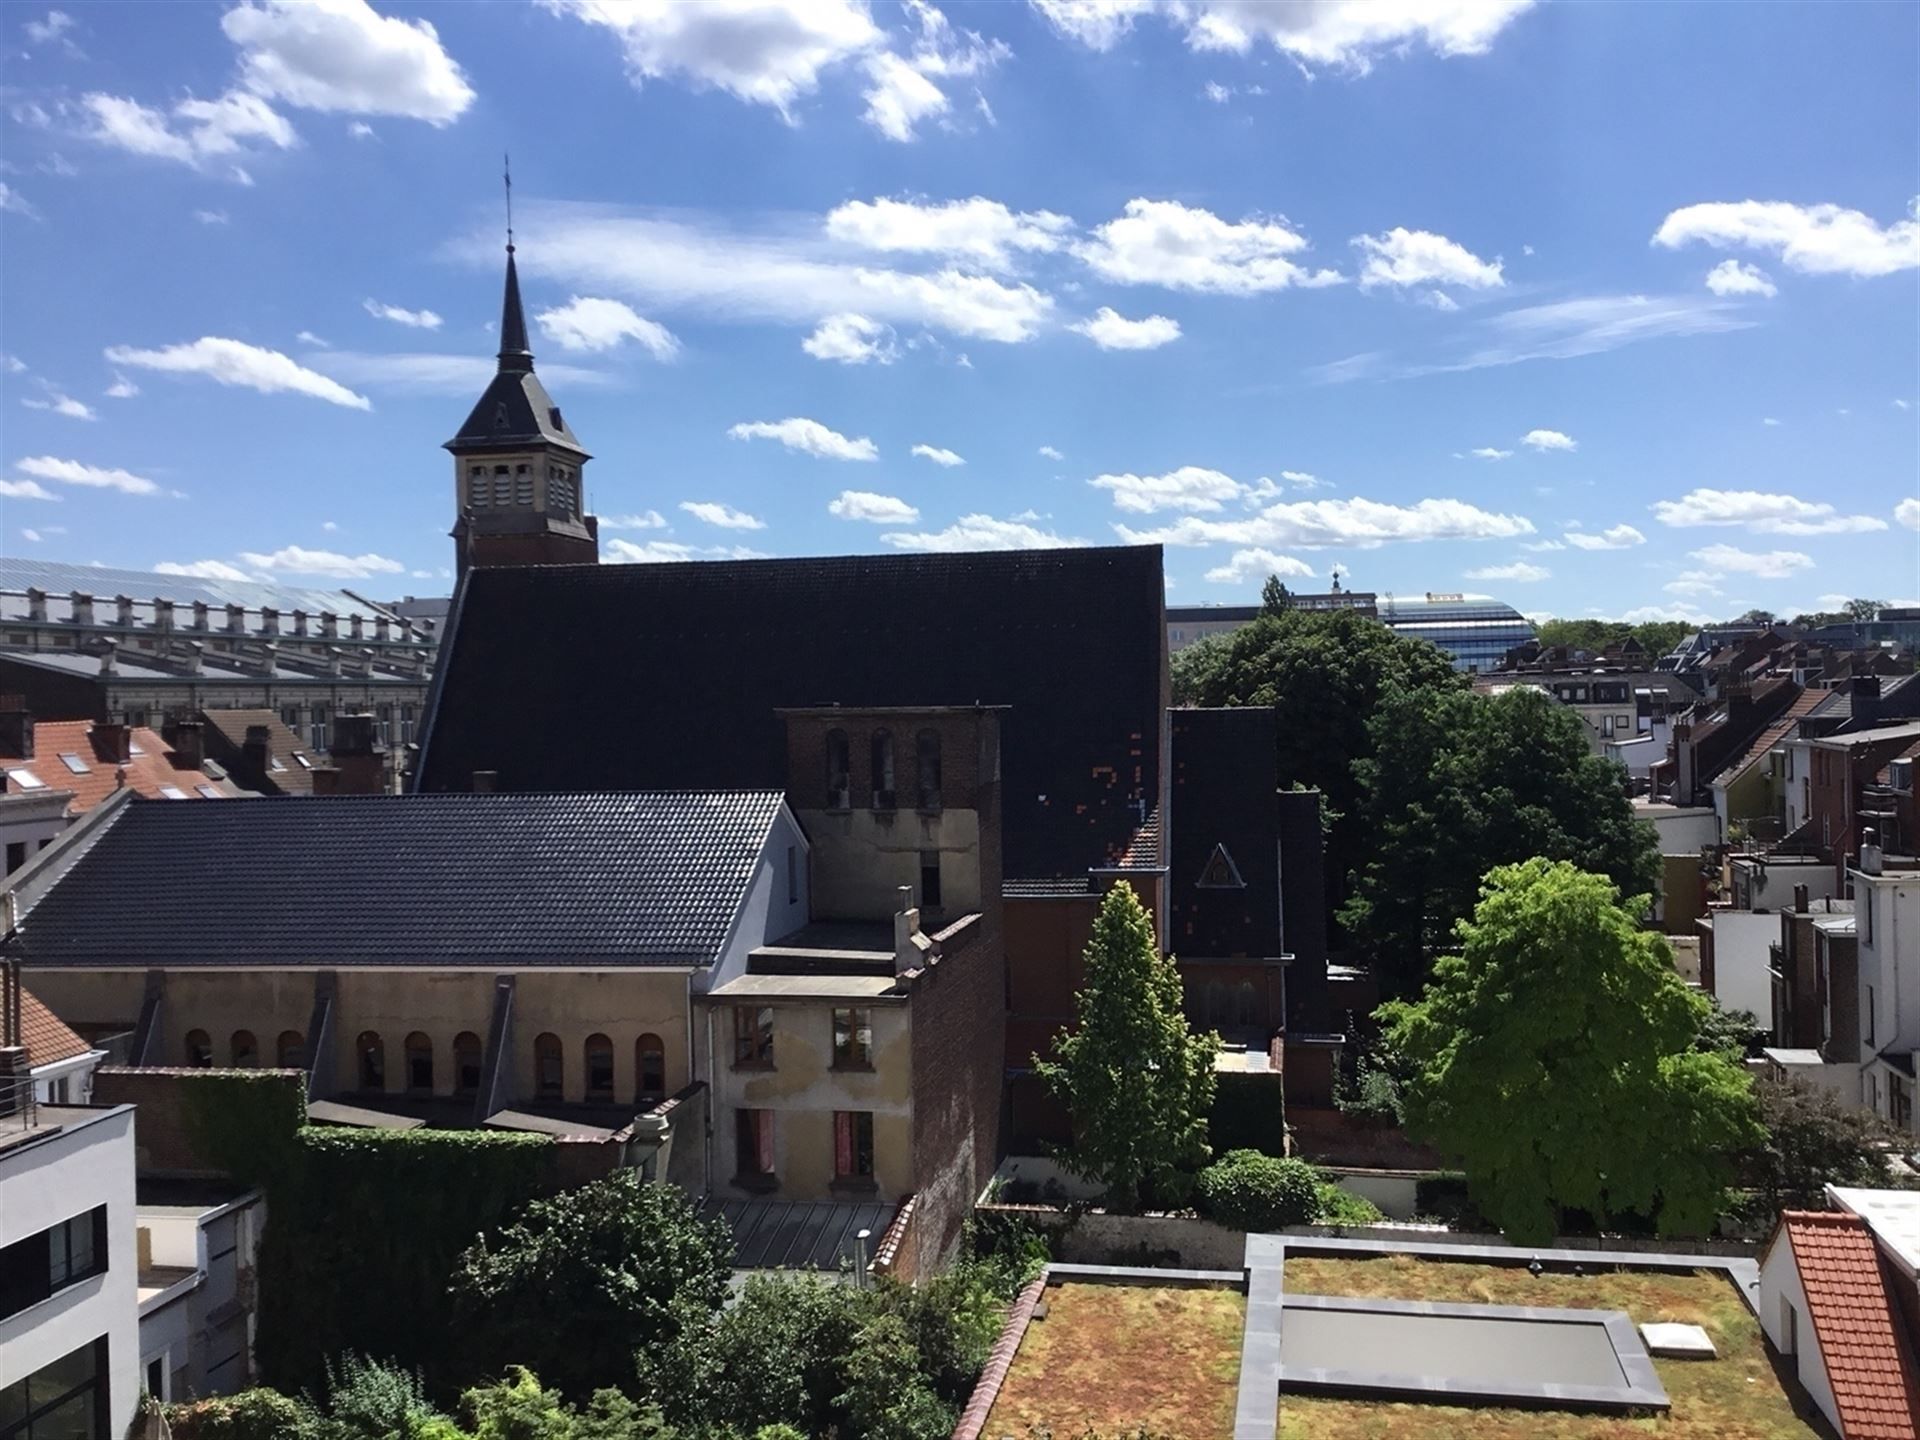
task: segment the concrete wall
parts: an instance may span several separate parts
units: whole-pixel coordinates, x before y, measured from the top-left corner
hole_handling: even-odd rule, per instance
[[[850,810],[797,812],[815,848],[813,901],[819,913],[825,917],[871,919],[888,917],[898,909],[897,888],[906,886],[921,904],[922,855],[938,854],[942,903],[938,913],[958,916],[978,907],[981,890],[978,814],[971,810],[916,811],[908,807],[885,811],[855,808]]]
[[[27,1142],[0,1154],[0,1247],[31,1236],[104,1203],[107,1207],[107,1272],[71,1286],[0,1323],[0,1380],[12,1382],[105,1335],[108,1343],[108,1433],[119,1437],[129,1426],[140,1391],[136,1256],[134,1112],[128,1107],[42,1112],[43,1124],[63,1115],[79,1122],[45,1139]]]
[[[1836,1433],[1840,1433],[1839,1419],[1826,1368],[1789,1243],[1782,1233],[1768,1251],[1761,1264],[1758,1318],[1769,1342],[1781,1354]],[[1790,1355],[1787,1313],[1789,1305],[1796,1316],[1793,1350]]]
[[[1639,804],[1635,806],[1636,817],[1653,826],[1661,854],[1676,854],[1690,851],[1697,855],[1701,847],[1718,843],[1720,838],[1718,817],[1712,806],[1681,806],[1661,804]]]
[[[1778,941],[1780,920],[1778,914],[1717,911],[1711,914],[1713,992],[1725,1010],[1748,1010],[1765,1025],[1772,1012],[1772,991],[1769,970],[1769,947]]]
[[[1418,1211],[1418,1182],[1424,1177],[1421,1173],[1377,1170],[1347,1170],[1329,1169],[1326,1174],[1342,1188],[1371,1202],[1389,1219],[1411,1219]]]

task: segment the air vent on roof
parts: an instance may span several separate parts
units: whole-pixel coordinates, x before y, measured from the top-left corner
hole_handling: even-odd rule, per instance
[[[1245,883],[1224,844],[1220,842],[1215,848],[1196,884],[1200,888],[1239,889],[1245,888]]]

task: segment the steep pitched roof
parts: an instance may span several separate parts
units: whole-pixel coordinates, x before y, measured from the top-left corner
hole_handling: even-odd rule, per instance
[[[1781,1227],[1789,1242],[1846,1440],[1909,1440],[1920,1431],[1920,1375],[1916,1375],[1914,1358],[1897,1334],[1893,1295],[1889,1295],[1871,1230],[1861,1217],[1843,1212],[1788,1211],[1782,1215]]]
[[[247,733],[252,726],[264,726],[268,733],[268,767],[263,782],[275,792],[285,794],[312,794],[312,765],[324,763],[326,757],[310,751],[272,709],[220,709],[200,711],[200,718],[208,728],[209,748],[217,748],[229,766],[243,763]]]
[[[1822,691],[1806,690],[1797,696],[1782,717],[1762,732],[1741,756],[1723,769],[1714,779],[1731,783],[1785,740],[1792,738],[1800,719],[1813,711],[1825,697]]]
[[[168,800],[236,797],[244,793],[238,785],[201,769],[178,764],[171,748],[159,733],[147,727],[131,727],[129,757],[124,763],[110,758],[94,733],[94,721],[37,721],[34,726],[34,759],[0,757],[0,769],[28,772],[47,789],[74,793],[66,813],[78,816],[121,789],[119,771],[125,769],[127,787],[143,797]],[[69,755],[84,769],[76,770],[62,757]],[[10,782],[10,788],[19,789],[17,782]]]
[[[23,986],[21,990],[22,1043],[28,1052],[28,1065],[31,1070],[86,1054],[92,1048],[85,1040],[63,1022],[34,995]]]
[[[616,788],[784,786],[787,756],[779,706],[1002,704],[1005,874],[1014,879],[1080,875],[1121,855],[1160,795],[1159,727],[1168,687],[1161,554],[1158,546],[951,554],[902,554],[698,563],[474,569],[464,580],[426,722],[417,785],[423,791],[466,790],[473,771],[497,771],[501,789],[572,791]]]
[[[728,935],[783,799],[778,792],[683,792],[589,795],[486,794],[340,796],[322,802],[275,796],[229,807],[179,806],[135,800],[101,822],[103,832],[25,912],[18,933],[0,948],[29,964],[159,966],[176,963],[276,966],[688,964],[711,962]]]

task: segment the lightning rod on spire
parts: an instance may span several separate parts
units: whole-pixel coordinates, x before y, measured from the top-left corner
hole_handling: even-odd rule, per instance
[[[512,202],[510,160],[510,152],[503,152],[503,177],[505,190],[507,249],[510,254],[514,251],[512,215]]]

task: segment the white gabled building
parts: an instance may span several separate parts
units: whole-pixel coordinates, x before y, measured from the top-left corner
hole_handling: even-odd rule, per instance
[[[1911,859],[1886,857],[1877,845],[1862,844],[1857,864],[1848,870],[1854,898],[1858,967],[1862,1103],[1904,1131],[1920,1134],[1915,1108],[1916,1052],[1920,1052],[1920,871]]]

